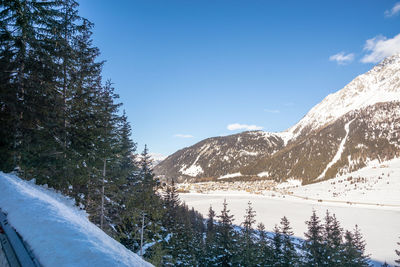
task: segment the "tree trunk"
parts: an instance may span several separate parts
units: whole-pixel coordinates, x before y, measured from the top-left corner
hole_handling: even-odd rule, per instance
[[[141,232],[141,236],[140,251],[140,255],[143,259],[143,239],[144,225],[144,221],[145,215],[143,212],[142,217],[142,223]]]
[[[103,164],[103,173],[102,182],[101,199],[101,212],[100,223],[100,227],[103,231],[104,219],[104,201],[105,185],[106,167],[106,159],[104,159]]]

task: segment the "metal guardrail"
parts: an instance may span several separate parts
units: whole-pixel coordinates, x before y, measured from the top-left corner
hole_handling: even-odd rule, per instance
[[[18,234],[10,225],[5,214],[0,210],[0,238],[1,246],[5,254],[10,267],[40,267],[39,262],[35,258],[32,252],[24,242]]]

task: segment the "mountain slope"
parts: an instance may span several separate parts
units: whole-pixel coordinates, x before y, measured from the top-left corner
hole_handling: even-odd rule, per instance
[[[162,177],[169,178],[173,178],[179,181],[192,181],[198,178],[217,178],[234,172],[243,166],[245,166],[263,156],[271,155],[282,148],[284,144],[283,140],[279,135],[260,131],[250,131],[238,134],[220,137],[208,138],[190,147],[178,151],[163,161],[154,168],[155,173]]]
[[[153,266],[141,259],[141,258],[107,235],[100,229],[89,221],[85,212],[75,207],[73,201],[55,192],[22,180],[15,176],[0,172],[0,209],[6,213],[9,222],[32,249],[37,259],[42,266],[98,266]]]
[[[366,73],[357,77],[342,89],[334,93],[329,95],[313,108],[295,125],[287,131],[294,139],[299,136],[306,135],[310,132],[319,128],[336,120],[350,111],[359,109],[381,102],[400,101],[400,54],[386,58]]]
[[[301,180],[306,183],[332,178],[338,175],[364,167],[370,161],[376,159],[380,161],[393,159],[400,156],[400,102],[387,102],[373,105],[362,109],[349,112],[331,124],[312,132],[306,136],[287,146],[270,157],[265,157],[241,169],[241,173],[246,175],[255,176],[260,173],[268,173],[268,178],[278,181],[283,181],[291,178]]]
[[[331,178],[341,173],[363,167],[369,161],[374,159],[383,160],[388,160],[399,156],[400,104],[400,55],[395,55],[385,59],[366,73],[357,77],[342,89],[335,93],[327,96],[323,101],[311,109],[296,125],[281,133],[246,132],[232,136],[211,138],[202,141],[191,147],[183,149],[173,154],[155,167],[155,172],[161,177],[176,178],[180,181],[186,180],[197,181],[204,179],[213,179],[234,177],[240,179],[262,178],[283,181],[289,178],[301,179],[305,184]],[[241,144],[237,145],[237,140],[243,140]]]

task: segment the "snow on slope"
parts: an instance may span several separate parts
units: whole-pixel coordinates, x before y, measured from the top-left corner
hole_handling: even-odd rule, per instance
[[[44,267],[49,266],[94,266],[98,267],[105,266],[153,266],[144,261],[138,256],[110,237],[87,219],[87,214],[73,205],[73,201],[55,192],[22,180],[15,176],[0,172],[0,208],[5,212],[10,223],[30,246],[38,260]]]
[[[342,89],[334,93],[329,95],[321,102],[315,106],[295,125],[286,131],[287,138],[296,137],[301,134],[302,130],[306,130],[307,128],[316,129],[331,122],[350,111],[358,109],[380,102],[400,101],[400,53],[385,59],[368,72],[357,77]]]
[[[224,175],[219,177],[218,179],[226,179],[238,177],[242,176],[243,175],[239,172],[235,173],[233,173]]]
[[[357,171],[346,174],[326,181],[299,187],[288,188],[294,195],[299,196],[317,199],[330,200],[348,202],[372,203],[377,204],[390,205],[388,208],[392,206],[397,209],[400,209],[400,157],[392,160],[380,163],[376,161],[369,162],[368,166]]]
[[[344,138],[342,140],[340,144],[337,152],[333,158],[327,165],[323,172],[321,173],[317,179],[317,180],[320,179],[324,178],[326,173],[330,167],[331,167],[340,159],[343,152],[345,143],[347,139],[349,132],[349,126],[354,119],[353,120],[347,123],[346,124],[344,127],[346,134]]]

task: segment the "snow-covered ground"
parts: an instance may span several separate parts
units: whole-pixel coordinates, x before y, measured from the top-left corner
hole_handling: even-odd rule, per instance
[[[6,213],[9,222],[29,245],[42,266],[97,266],[153,266],[144,261],[138,256],[107,235],[87,219],[87,214],[83,211],[74,206],[73,200],[67,198],[53,191],[22,180],[15,176],[0,172],[0,208]]]
[[[290,221],[296,236],[303,239],[306,228],[305,222],[311,216],[312,210],[316,210],[322,220],[327,210],[335,214],[344,228],[351,230],[358,224],[367,242],[367,253],[371,253],[371,258],[377,262],[387,262],[393,266],[396,256],[394,250],[399,248],[397,244],[400,231],[400,159],[395,159],[384,163],[370,162],[367,168],[329,180],[314,184],[303,186],[297,180],[291,180],[276,187],[281,193],[273,191],[265,191],[263,195],[259,195],[238,191],[217,191],[206,194],[192,193],[179,195],[190,207],[194,207],[206,217],[211,204],[217,215],[222,208],[222,204],[225,198],[228,203],[228,207],[235,216],[235,223],[240,224],[243,220],[248,201],[251,201],[257,213],[257,222],[263,222],[268,230],[272,231],[274,225],[278,223],[283,216],[287,216]]]
[[[400,159],[399,158],[381,163],[377,161],[370,162],[368,166],[357,171],[332,179],[318,183],[312,184],[306,186],[290,187],[286,189],[292,192],[294,196],[307,197],[317,199],[348,202],[347,201],[362,203],[379,204],[386,205],[385,208],[393,207],[397,210],[400,209]]]

